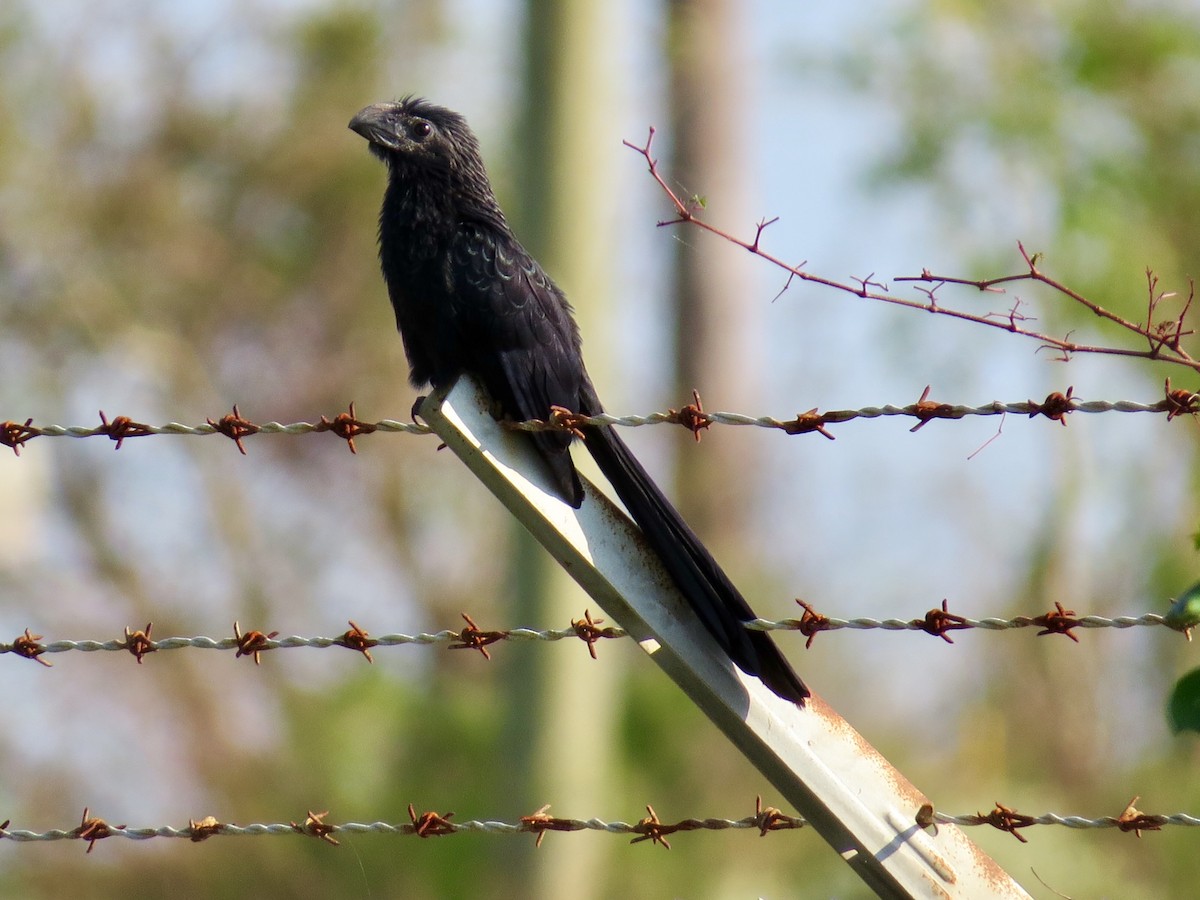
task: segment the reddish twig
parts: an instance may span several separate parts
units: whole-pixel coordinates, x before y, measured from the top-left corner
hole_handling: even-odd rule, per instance
[[[1135,323],[1101,306],[1039,269],[1040,254],[1030,254],[1020,242],[1017,247],[1026,267],[1024,272],[986,279],[974,279],[936,275],[926,268],[917,276],[903,276],[893,279],[898,282],[933,284],[928,288],[918,287],[928,302],[897,296],[872,276],[849,279],[853,284],[817,275],[804,270],[805,263],[793,265],[762,249],[761,238],[764,228],[778,219],[760,223],[752,240],[742,239],[701,219],[696,204],[684,202],[669,186],[661,174],[653,150],[654,128],[650,128],[646,142],[642,146],[627,140],[622,142],[644,158],[651,176],[674,207],[675,217],[657,222],[660,227],[687,224],[704,230],[748,251],[788,273],[785,291],[795,278],[861,297],[910,309],[943,315],[1028,337],[1058,351],[1064,359],[1075,353],[1124,356],[1164,361],[1200,371],[1200,360],[1194,359],[1181,347],[1181,339],[1193,332],[1184,329],[1183,324],[1193,299],[1193,288],[1178,316],[1166,324]],[[1019,301],[1005,314],[978,314],[940,305],[935,298],[936,289],[948,284],[973,287],[982,292],[1003,293],[1002,285],[1021,282],[1040,283],[1083,307],[1092,313],[1147,341],[1146,349],[1085,344],[1036,331],[1022,324],[1033,320],[1018,313]],[[1155,294],[1149,314],[1154,312],[1159,302],[1171,294]]]

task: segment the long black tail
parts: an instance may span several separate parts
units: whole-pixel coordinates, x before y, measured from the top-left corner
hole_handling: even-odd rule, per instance
[[[793,702],[801,702],[811,694],[766,632],[747,630],[742,624],[756,617],[747,602],[625,444],[612,428],[587,428],[584,440],[585,445],[664,565],[670,576],[713,637],[740,669],[761,679],[765,685],[780,697]]]

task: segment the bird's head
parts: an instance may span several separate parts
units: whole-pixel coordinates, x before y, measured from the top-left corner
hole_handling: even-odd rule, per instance
[[[462,115],[417,97],[407,97],[397,101],[374,104],[363,109],[350,121],[349,127],[368,141],[372,152],[388,164],[393,184],[420,184],[427,188],[443,192],[457,206],[459,214],[504,225],[504,218],[493,195],[477,140]]]
[[[398,101],[374,104],[363,109],[350,121],[349,128],[367,140],[373,153],[388,163],[436,167],[459,165],[479,157],[478,145],[464,118],[457,113],[419,98],[408,97]]]

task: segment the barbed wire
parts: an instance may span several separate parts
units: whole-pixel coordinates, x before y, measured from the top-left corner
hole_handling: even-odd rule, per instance
[[[309,811],[302,822],[239,825],[221,822],[212,816],[190,821],[186,828],[167,826],[134,827],[108,824],[104,819],[90,815],[90,808],[85,808],[78,827],[37,831],[10,828],[11,819],[0,823],[0,838],[18,843],[76,840],[87,842],[89,854],[98,841],[115,836],[140,841],[156,838],[185,838],[196,843],[213,837],[310,836],[336,846],[340,835],[375,834],[428,838],[468,833],[503,835],[534,834],[539,847],[547,832],[597,831],[634,836],[630,843],[649,841],[670,850],[669,835],[692,831],[757,830],[761,837],[776,831],[801,829],[809,823],[803,818],[790,816],[771,806],[764,806],[761,797],[756,797],[754,814],[738,819],[716,818],[688,818],[672,823],[662,821],[652,806],[646,805],[647,815],[635,823],[549,816],[549,804],[515,822],[486,820],[452,821],[455,812],[440,813],[428,811],[418,814],[411,803],[408,808],[410,822],[333,823],[324,821],[330,813]],[[918,826],[935,833],[939,824],[965,827],[990,826],[1013,835],[1024,844],[1027,840],[1019,830],[1039,825],[1054,825],[1077,829],[1115,829],[1140,835],[1145,831],[1157,831],[1166,826],[1200,827],[1200,818],[1186,813],[1166,815],[1144,813],[1134,807],[1141,797],[1134,797],[1120,815],[1091,818],[1047,813],[1035,817],[997,803],[988,814],[950,815],[936,812],[930,803],[920,807],[913,819]]]
[[[993,402],[979,406],[956,405],[929,399],[929,386],[915,403],[902,406],[889,405],[820,412],[815,408],[789,419],[724,412],[705,412],[699,395],[693,391],[693,404],[644,415],[610,415],[584,416],[556,407],[549,419],[505,424],[513,430],[576,430],[585,426],[638,427],[671,423],[688,428],[696,435],[713,425],[748,426],[780,430],[793,435],[815,432],[834,440],[827,427],[859,419],[906,417],[919,420],[911,430],[915,432],[934,419],[952,420],[1013,414],[1044,418],[1066,424],[1066,415],[1077,412],[1093,414],[1114,412],[1167,414],[1168,420],[1200,412],[1200,393],[1173,388],[1167,378],[1162,399],[1149,403],[1130,401],[1084,401],[1074,396],[1074,388],[1049,394],[1044,401]],[[100,410],[100,425],[35,425],[33,419],[0,421],[0,445],[10,447],[18,456],[23,445],[37,437],[110,438],[119,450],[125,440],[139,437],[169,435],[206,436],[220,433],[231,439],[245,455],[244,439],[259,434],[297,435],[329,432],[345,440],[353,453],[357,437],[378,432],[425,435],[432,432],[426,424],[386,419],[370,422],[358,419],[353,402],[347,411],[330,418],[322,415],[317,423],[304,421],[285,424],[275,421],[256,423],[242,417],[236,404],[231,413],[195,426],[172,421],[161,425],[142,423],[120,414],[111,419]]]
[[[480,629],[470,615],[462,613],[466,628],[409,634],[395,632],[374,637],[351,620],[349,630],[338,636],[279,636],[279,631],[242,630],[235,620],[233,637],[185,636],[152,639],[153,622],[140,629],[125,627],[123,638],[107,640],[59,640],[48,642],[27,628],[10,643],[0,643],[0,654],[12,654],[50,666],[44,655],[68,652],[122,651],[131,653],[139,663],[148,653],[190,648],[236,652],[237,657],[247,656],[259,663],[263,652],[280,649],[341,647],[361,653],[371,663],[373,648],[409,645],[448,645],[449,649],[473,649],[490,659],[489,646],[502,641],[555,642],[575,637],[586,644],[592,658],[597,658],[596,645],[601,640],[629,637],[623,628],[603,626],[604,621],[586,610],[582,619],[572,620],[568,628],[542,630],[522,627],[492,630]],[[1120,630],[1161,625],[1184,634],[1190,641],[1193,622],[1185,613],[1147,613],[1137,616],[1080,616],[1060,605],[1043,615],[974,619],[949,612],[947,600],[918,619],[835,618],[818,613],[805,601],[796,601],[805,608],[802,617],[773,620],[758,618],[745,623],[747,628],[762,631],[796,631],[807,637],[806,648],[819,632],[835,630],[905,632],[922,632],[954,643],[948,632],[962,630],[1003,631],[1038,627],[1037,636],[1060,634],[1078,642],[1074,629],[1114,628]]]

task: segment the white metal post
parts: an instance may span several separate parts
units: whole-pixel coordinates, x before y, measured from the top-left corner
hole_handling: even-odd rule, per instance
[[[780,699],[754,678],[742,674],[723,654],[693,614],[646,545],[638,527],[602,493],[585,480],[586,498],[578,511],[557,499],[547,488],[542,466],[527,439],[502,428],[487,412],[487,399],[470,380],[463,378],[447,393],[427,397],[419,412],[428,424],[603,608],[686,693],[875,892],[884,897],[973,898],[1024,898],[1030,896],[956,826],[940,825],[933,836],[919,827],[915,816],[927,799],[816,694],[801,708]]]

